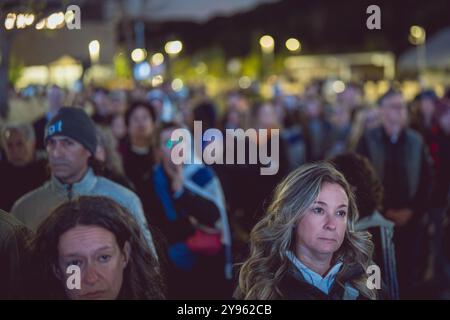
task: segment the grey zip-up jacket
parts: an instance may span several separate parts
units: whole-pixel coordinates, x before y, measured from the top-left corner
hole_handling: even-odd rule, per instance
[[[80,196],[103,196],[112,199],[127,209],[133,215],[141,229],[151,249],[156,252],[143,210],[141,202],[137,195],[130,190],[103,177],[95,175],[90,167],[82,180],[71,185],[63,184],[54,176],[40,187],[26,194],[16,201],[12,209],[11,213],[26,226],[32,231],[36,231],[39,226],[56,207],[63,203]]]

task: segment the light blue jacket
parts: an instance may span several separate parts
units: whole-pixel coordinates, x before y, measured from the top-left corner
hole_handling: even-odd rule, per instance
[[[16,201],[11,212],[15,217],[26,225],[31,230],[36,231],[39,226],[56,207],[63,203],[80,196],[103,196],[112,199],[127,209],[133,215],[141,229],[151,249],[155,252],[151,234],[148,228],[142,205],[140,200],[134,192],[110,180],[100,176],[96,176],[90,167],[81,181],[73,184],[71,189],[68,185],[62,183],[54,176],[40,187],[26,194]]]

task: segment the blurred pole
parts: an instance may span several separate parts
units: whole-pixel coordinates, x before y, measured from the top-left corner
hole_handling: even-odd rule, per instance
[[[260,43],[262,55],[262,64],[261,68],[262,74],[262,78],[263,78],[268,75],[271,68],[273,64],[274,58],[274,40],[272,36],[268,35],[263,35],[260,39],[259,43]]]
[[[423,43],[417,46],[417,61],[419,73],[419,81],[422,86],[424,80],[425,72],[427,67],[426,54],[426,42],[424,41]]]
[[[410,27],[409,39],[410,43],[416,46],[416,57],[417,61],[418,79],[422,86],[424,85],[424,76],[426,69],[427,65],[426,58],[426,32],[423,26],[414,25]]]
[[[135,41],[135,47],[138,48],[145,48],[145,25],[143,21],[138,21],[134,23],[135,35],[136,38]]]

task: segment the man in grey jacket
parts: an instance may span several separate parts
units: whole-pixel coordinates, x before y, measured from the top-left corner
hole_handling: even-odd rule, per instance
[[[135,218],[151,248],[155,249],[143,210],[141,202],[137,196],[131,191],[105,178],[96,175],[92,167],[93,156],[95,155],[97,144],[95,126],[93,122],[82,109],[71,107],[64,107],[51,119],[46,128],[44,142],[48,155],[49,165],[52,173],[51,179],[38,188],[25,195],[16,202],[12,209],[12,214],[34,232],[52,211],[61,204],[82,195],[103,196],[110,198],[125,207]]]

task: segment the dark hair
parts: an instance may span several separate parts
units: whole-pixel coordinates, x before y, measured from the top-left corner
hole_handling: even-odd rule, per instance
[[[360,217],[371,215],[376,210],[382,210],[383,194],[383,187],[373,167],[367,158],[355,153],[347,153],[337,156],[329,161],[344,175],[344,176],[350,185],[356,188],[354,192],[356,196],[356,202]]]
[[[393,87],[392,87],[389,89],[380,97],[379,98],[377,102],[378,106],[381,106],[384,102],[387,99],[393,96],[398,95],[402,95],[402,92],[399,90]]]
[[[210,128],[214,128],[216,125],[216,110],[214,104],[210,102],[202,102],[195,107],[193,113],[194,117],[194,121],[202,121],[202,123],[204,130],[206,130]]]
[[[436,94],[434,90],[430,89],[425,89],[427,90],[423,90],[420,92],[415,96],[414,101],[418,101],[426,99],[429,99],[435,102],[438,100],[438,96]]]
[[[130,243],[130,258],[124,272],[123,282],[118,299],[165,299],[165,290],[159,262],[152,252],[132,215],[123,207],[111,199],[104,197],[82,196],[72,201],[64,203],[55,209],[40,226],[35,236],[30,244],[31,260],[33,270],[29,274],[30,294],[33,298],[62,299],[66,297],[63,286],[54,274],[53,269],[57,264],[58,258],[58,245],[60,236],[67,231],[79,225],[94,225],[106,229],[114,234],[119,247],[123,249],[126,242]]]
[[[127,127],[129,124],[130,118],[132,114],[137,108],[142,107],[146,109],[148,111],[153,122],[156,122],[156,114],[154,108],[152,104],[145,101],[134,101],[127,110],[125,114],[125,120]]]
[[[152,138],[152,146],[155,150],[156,149],[160,147],[160,138],[163,131],[169,129],[175,129],[180,128],[183,126],[178,123],[174,121],[170,121],[168,122],[162,122],[157,125],[154,131]]]
[[[446,99],[450,99],[450,87],[447,87],[445,92],[444,94],[444,98]]]
[[[97,87],[95,88],[94,89],[94,94],[101,93],[107,95],[111,92],[107,89],[103,87]]]

